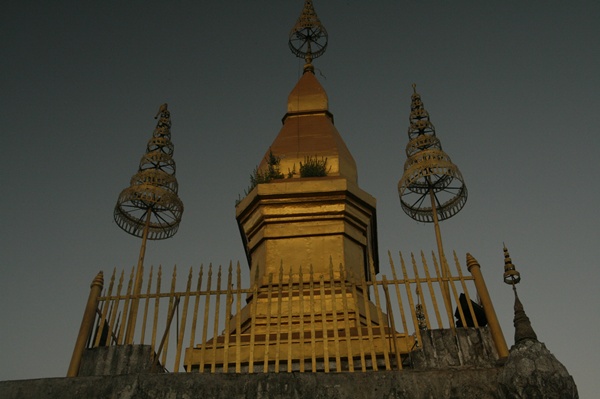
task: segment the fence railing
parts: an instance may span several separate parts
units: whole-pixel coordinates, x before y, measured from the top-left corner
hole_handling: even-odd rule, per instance
[[[445,261],[443,267],[432,253],[431,265],[422,252],[419,263],[412,253],[408,261],[400,254],[398,263],[389,255],[391,276],[376,276],[371,266],[371,279],[347,273],[342,265],[329,267],[329,273],[315,274],[311,268],[285,272],[282,264],[279,273],[269,275],[268,284],[250,286],[248,273],[244,273],[239,263],[228,267],[201,266],[196,274],[191,267],[180,281],[175,267],[169,279],[164,276],[162,267],[150,268],[142,293],[138,296],[133,296],[134,272],[114,271],[101,295],[96,278],[88,305],[94,315],[85,317],[80,332],[87,340],[86,348],[125,344],[127,318],[135,301],[141,312],[132,330],[134,344],[150,345],[158,363],[166,370],[174,372],[312,372],[386,370],[410,367],[410,353],[419,348],[422,331],[430,329],[454,329],[462,327],[479,327],[489,322],[492,331],[495,317],[477,262],[468,265],[472,275],[465,275],[455,253],[452,272]],[[480,295],[484,305],[488,299],[489,305],[482,307],[474,300]],[[502,357],[501,338],[496,339],[498,354]],[[473,284],[478,292],[473,294]]]

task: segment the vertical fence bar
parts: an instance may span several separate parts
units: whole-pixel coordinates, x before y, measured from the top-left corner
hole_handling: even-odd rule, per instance
[[[424,253],[421,250],[421,257],[426,279],[427,284],[432,302],[432,306],[433,306],[436,318],[439,328],[443,328],[443,325],[436,296],[428,266]]]
[[[346,275],[345,270],[341,262],[339,266],[340,284],[340,288],[342,297],[342,301],[344,321],[344,330],[346,345],[348,368],[350,372],[354,372],[354,358],[352,348],[351,336],[350,331],[350,323],[348,311],[347,295],[346,284]]]
[[[199,372],[204,374],[205,364],[206,349],[208,330],[208,319],[210,311],[210,299],[211,297],[210,292],[212,288],[212,263],[209,265],[205,294],[205,300],[204,315],[202,329],[202,344],[201,348],[200,361]]]
[[[360,309],[357,290],[357,286],[355,283],[351,283],[352,294],[354,302],[355,316],[356,322],[356,326],[358,334],[359,345],[361,365],[361,369],[363,372],[367,371],[365,349],[365,343],[363,337],[363,330],[361,322],[361,317],[359,309]],[[374,352],[371,352],[372,360],[374,357]]]
[[[235,329],[236,333],[236,355],[235,372],[240,374],[241,370],[241,307],[241,267],[239,261],[237,262],[236,275],[236,325]]]
[[[115,345],[118,343],[118,328],[115,324],[117,318],[118,308],[120,304],[121,292],[123,286],[124,278],[124,270],[122,270],[117,287],[117,291],[116,296],[112,301],[112,308],[110,312],[110,319],[109,326],[112,332],[114,330],[114,337],[112,341]],[[108,339],[104,346],[109,346],[111,342]]]
[[[391,334],[397,367],[399,370],[402,369],[401,358],[397,338],[397,334],[396,330],[394,317],[389,293],[388,288],[388,282],[385,275],[383,275],[382,286],[386,300],[386,306],[387,312],[391,326]]]
[[[158,359],[162,352],[163,356],[162,367],[164,368],[165,361],[166,355],[166,348],[164,353],[162,350],[168,342],[168,338],[171,324],[180,300],[180,296],[176,294],[174,301],[170,305],[168,311],[167,319],[165,329],[155,356],[153,362],[152,369],[158,366]]]
[[[415,331],[419,345],[422,343],[421,336],[421,332],[416,315],[415,309],[415,305],[413,300],[412,293],[406,267],[405,262],[401,253],[400,254],[401,268],[402,270],[404,282],[412,318]],[[412,258],[412,252],[411,255]]]
[[[462,308],[456,288],[455,284],[455,280],[452,277],[449,270],[449,265],[446,266],[448,266],[448,270],[449,280],[454,298],[457,305],[457,310],[459,314],[458,318],[461,320],[463,327],[467,327],[467,324],[463,309]]]
[[[250,340],[249,357],[248,372],[253,374],[254,370],[254,360],[255,344],[256,328],[252,328],[256,325],[256,316],[259,297],[258,299],[259,277],[259,269],[258,265],[254,268],[256,269],[254,281],[254,285],[252,295],[251,310],[250,314],[251,319]]]
[[[290,268],[288,279],[288,333],[287,342],[287,372],[289,373],[293,371],[292,347],[293,345],[293,325],[292,321],[293,309],[293,278],[292,269]]]
[[[309,285],[310,307],[310,313],[311,335],[311,368],[312,372],[317,372],[316,355],[316,329],[315,322],[316,324],[315,316],[316,308],[315,304],[314,289],[314,271],[311,263],[309,271]]]
[[[229,365],[229,357],[230,335],[231,334],[230,329],[231,310],[233,301],[232,280],[232,262],[230,261],[228,272],[227,282],[226,299],[225,322],[224,340],[223,359],[223,373],[228,373]]]
[[[398,279],[394,263],[390,251],[388,251],[388,255],[392,272],[394,283],[395,290],[397,298],[403,329],[403,334],[408,335],[408,329],[403,303],[401,296],[400,288],[399,286],[400,282]],[[415,329],[419,328],[416,325]]]
[[[322,333],[323,347],[324,359],[323,357],[324,365],[324,369],[326,373],[330,372],[329,355],[328,340],[329,342],[328,334],[326,309],[325,292],[324,281],[324,277],[321,273],[319,281],[320,305],[321,309],[322,325]]]
[[[370,346],[371,355],[372,363],[372,367],[374,371],[378,371],[377,359],[374,341],[373,328],[372,320],[370,312],[370,304],[368,298],[368,288],[366,282],[366,277],[363,273],[361,280],[362,291],[364,308],[365,309],[366,323],[367,332]]]
[[[435,255],[432,250],[432,256],[436,273],[437,278],[439,283],[442,290],[445,308],[448,321],[450,329],[455,330],[454,319],[451,306],[450,299],[450,294],[449,290],[444,291],[444,289],[449,288],[447,284],[447,278],[444,277],[444,272],[440,273],[440,270],[437,259]]]
[[[273,273],[269,273],[268,281],[267,300],[266,306],[267,310],[265,342],[264,359],[263,368],[263,372],[267,373],[269,365],[269,353],[271,325],[271,317],[272,297],[273,277]]]
[[[217,277],[217,282],[215,304],[215,313],[213,329],[213,341],[212,352],[213,354],[211,366],[211,373],[215,373],[216,371],[217,358],[218,334],[220,310],[221,290],[222,269],[222,265],[219,265]]]
[[[169,294],[169,300],[168,309],[174,311],[175,308],[173,304],[175,299],[176,277],[177,277],[176,266],[174,266],[172,277],[170,293]],[[161,363],[164,368],[166,366],[166,362],[169,345],[170,329],[171,328],[167,328],[163,337],[164,341],[164,347],[163,347]],[[177,303],[179,303],[179,297],[177,297]]]
[[[162,267],[160,264],[158,268],[156,287],[156,294],[154,302],[154,313],[152,335],[151,346],[153,351],[156,351],[156,341],[158,322],[159,311],[160,301],[160,293],[162,281]]]
[[[144,305],[144,310],[142,323],[140,343],[143,345],[145,340],[146,327],[147,323],[147,317],[150,299],[151,285],[153,277],[153,266],[151,266],[149,274],[145,300]]]
[[[337,311],[337,304],[336,306],[337,298],[337,289],[336,287],[332,259],[330,258],[329,270],[330,274],[329,278],[330,284],[330,293],[331,297],[332,309],[334,340],[335,359],[336,365],[336,372],[342,372],[340,353],[339,334],[338,328]]]
[[[119,345],[123,344],[125,336],[124,331],[126,323],[126,318],[128,313],[132,290],[134,274],[134,268],[132,268],[131,274],[129,280],[127,290],[125,297],[124,307],[123,312],[123,318],[119,332],[118,337],[118,343]]]
[[[281,336],[282,335],[281,330],[282,305],[283,285],[283,266],[281,262],[280,266],[277,287],[278,285],[277,296],[277,322],[276,333],[275,356],[275,373],[279,373],[280,369]]]
[[[86,344],[93,329],[98,303],[98,298],[101,294],[104,282],[103,273],[99,272],[91,284],[90,291],[84,312],[79,332],[76,341],[75,346],[67,373],[67,377],[74,377],[78,375],[82,357]]]
[[[174,372],[178,372],[179,370],[181,358],[182,346],[184,339],[187,317],[189,302],[190,293],[192,280],[193,276],[193,271],[190,266],[187,282],[183,308],[181,319],[180,329],[178,335],[175,362],[173,370]]]
[[[192,348],[194,347],[197,325],[197,318],[199,306],[201,286],[202,285],[203,269],[203,265],[201,264],[197,282],[194,305],[193,316],[190,335],[189,347]],[[191,372],[191,366],[192,368],[191,361],[187,367],[187,372]]]
[[[425,317],[427,328],[431,330],[431,325],[428,312],[428,308],[422,291],[421,285],[421,281],[422,281],[420,277],[418,268],[414,254],[411,253],[411,259],[415,280],[416,294],[418,298],[418,304],[421,304]],[[442,329],[442,326],[437,327]]]
[[[305,346],[304,313],[304,279],[303,275],[302,266],[300,266],[298,275],[299,283],[298,297],[299,315],[300,319],[299,320],[299,345],[300,349],[299,351],[300,357],[299,370],[301,373],[305,372],[305,352],[306,344]]]
[[[385,343],[387,342],[386,337],[384,321],[382,311],[377,279],[376,278],[376,274],[374,269],[374,265],[372,259],[369,261],[371,273],[373,277],[373,286],[376,303],[377,313],[379,321],[379,328],[382,342]],[[389,349],[383,346],[383,352],[386,371],[391,369],[389,355]]]

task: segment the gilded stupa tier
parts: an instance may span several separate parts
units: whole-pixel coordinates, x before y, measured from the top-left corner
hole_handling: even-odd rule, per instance
[[[355,183],[357,182],[357,170],[355,161],[334,124],[333,116],[329,111],[327,94],[312,71],[305,71],[288,97],[287,112],[283,118],[283,126],[259,165],[259,170],[265,170],[267,166],[267,159],[270,152],[280,158],[280,170],[285,176],[292,172],[297,172],[291,177],[300,177],[299,172],[300,163],[305,163],[307,158],[315,158],[321,160],[327,160],[327,175],[343,177]]]

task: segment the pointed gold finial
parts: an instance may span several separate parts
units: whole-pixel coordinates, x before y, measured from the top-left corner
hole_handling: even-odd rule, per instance
[[[416,89],[416,83],[413,83],[412,86],[413,90],[413,94],[417,94]]]
[[[306,63],[304,67],[304,72],[308,71],[313,72],[312,60],[321,56],[325,51],[328,41],[328,35],[326,30],[320,21],[314,9],[312,0],[305,0],[303,9],[299,18],[289,34],[289,47],[293,54],[300,58],[304,58]]]

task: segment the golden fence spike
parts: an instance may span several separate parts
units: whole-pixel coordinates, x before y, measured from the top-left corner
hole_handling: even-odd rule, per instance
[[[149,305],[150,297],[151,286],[153,275],[153,266],[151,266],[150,269],[147,286],[146,292],[146,296],[144,306],[143,318],[142,322],[141,333],[140,344],[144,345],[145,339],[145,334],[147,321],[147,317]]]
[[[329,270],[330,276],[329,275],[330,292],[332,308],[333,327],[334,339],[334,346],[336,367],[336,371],[338,372],[342,371],[341,366],[340,349],[339,340],[340,342],[338,327],[337,312],[337,308],[336,304],[337,300],[337,289],[335,283],[335,279],[332,260],[330,256]]]
[[[400,259],[403,276],[405,287],[405,292],[406,292],[410,310],[413,321],[413,324],[417,338],[417,341],[420,345],[422,341],[421,335],[421,331],[419,328],[418,317],[417,319],[415,304],[413,298],[405,262],[403,257],[400,252]],[[410,256],[414,259],[412,252]]]
[[[372,363],[372,367],[374,371],[378,370],[377,358],[376,353],[374,340],[372,319],[370,311],[370,304],[368,298],[369,293],[367,284],[366,283],[366,277],[363,273],[361,280],[363,303],[365,310],[366,322],[366,326],[368,337]]]
[[[329,341],[327,324],[325,296],[324,277],[321,273],[319,280],[320,306],[321,310],[322,326],[323,352],[324,371],[327,373],[330,372],[329,355]]]
[[[216,357],[218,342],[218,336],[219,320],[220,312],[221,290],[222,268],[220,264],[218,268],[217,279],[216,295],[215,304],[214,322],[213,329],[213,340],[212,353],[211,372],[214,373],[216,372]]]
[[[124,343],[125,334],[126,318],[129,310],[129,306],[131,298],[135,268],[132,269],[128,282],[123,312],[123,320],[122,320],[118,336],[118,344],[120,345]]]
[[[316,310],[314,284],[314,271],[313,266],[314,265],[310,264],[309,273],[309,287],[310,309],[311,338],[311,368],[312,372],[317,372],[316,355],[316,322],[315,318]]]
[[[263,372],[267,373],[269,370],[269,357],[270,337],[271,315],[272,294],[273,278],[273,274],[269,273],[268,279],[267,302],[267,307],[266,305],[267,313],[266,325],[265,344],[264,357],[263,368]]]
[[[230,261],[228,272],[226,290],[226,299],[225,322],[224,338],[223,357],[223,373],[227,373],[229,366],[229,355],[230,337],[231,333],[230,329],[231,311],[233,301],[232,280],[232,262]]]
[[[256,317],[258,302],[258,290],[259,286],[258,281],[258,275],[259,269],[258,264],[255,268],[256,271],[254,281],[252,294],[251,311],[251,324],[252,326],[256,325]],[[252,328],[250,330],[250,340],[249,355],[248,372],[253,374],[254,370],[254,357],[256,329]]]
[[[344,323],[344,332],[346,345],[348,368],[349,372],[354,372],[354,359],[352,347],[350,328],[350,322],[348,310],[347,296],[346,281],[346,277],[345,268],[341,262],[339,266],[340,284],[340,290],[341,294],[343,311]]]
[[[236,267],[236,325],[235,329],[236,333],[236,355],[235,372],[240,374],[241,370],[241,306],[242,283],[241,274],[241,268],[239,260]]]
[[[184,302],[178,334],[177,339],[177,346],[175,358],[175,362],[173,372],[178,372],[180,365],[182,348],[187,320],[190,293],[193,275],[193,271],[191,267],[190,267],[187,281],[185,294],[184,298]]]
[[[197,318],[201,293],[200,294],[201,289],[203,274],[203,266],[201,263],[200,268],[198,275],[196,288],[194,305],[193,316],[190,335],[189,348],[193,348],[195,341],[196,337],[197,322]],[[187,372],[191,372],[192,365],[190,361],[187,367]]]
[[[278,275],[277,288],[277,325],[276,332],[275,355],[275,373],[279,373],[280,369],[281,345],[281,320],[282,316],[283,286],[283,262],[281,261]]]
[[[352,294],[354,302],[354,310],[356,322],[356,327],[358,334],[359,346],[361,367],[361,371],[367,371],[366,359],[365,350],[365,343],[363,337],[363,328],[361,324],[359,309],[357,286],[355,283],[351,283]],[[355,281],[355,277],[352,274],[351,279]]]
[[[299,319],[299,342],[300,350],[299,369],[300,373],[305,372],[305,339],[304,316],[304,279],[302,265],[299,266],[298,279],[299,286],[298,295]]]
[[[175,265],[173,269],[169,299],[168,309],[175,309],[174,303],[176,299],[179,304],[179,297],[175,298],[175,293],[177,274],[177,266]],[[167,328],[165,334],[164,338],[165,340],[164,345],[162,349],[162,357],[160,361],[163,366],[165,365],[169,346],[170,328]]]
[[[406,318],[403,303],[399,286],[400,282],[398,279],[396,270],[394,262],[390,251],[388,251],[388,255],[392,272],[394,283],[395,290],[397,298],[398,306],[401,318],[402,325],[403,329],[402,333],[406,335],[408,334],[408,330]]]
[[[437,280],[440,285],[442,292],[442,298],[443,298],[446,311],[446,314],[449,326],[453,331],[455,330],[454,319],[452,312],[451,303],[449,303],[450,298],[449,293],[444,291],[447,286],[447,280],[444,276],[444,272],[442,270],[440,273],[440,266],[434,252],[432,250],[432,257],[434,265],[436,272]]]
[[[438,328],[443,328],[443,325],[435,292],[433,285],[433,281],[430,274],[428,265],[423,251],[421,251],[421,257],[424,270],[426,278],[426,281],[431,299],[438,326]],[[428,314],[426,314],[427,325],[430,326],[430,321],[428,318]]]
[[[393,347],[393,351],[395,355],[397,369],[402,369],[401,356],[400,357],[399,346],[397,340],[397,334],[395,325],[395,321],[391,304],[391,301],[388,289],[388,283],[387,279],[384,274],[382,277],[382,287],[384,291],[384,295],[386,300],[386,307],[389,323],[391,330],[391,336]]]
[[[381,304],[379,293],[378,284],[375,271],[374,266],[372,259],[369,259],[369,263],[371,271],[373,282],[373,286],[374,294],[376,301],[377,316],[378,316],[380,334],[382,340],[385,340],[386,335],[385,328],[384,323],[383,325],[384,319]],[[383,348],[384,362],[386,370],[391,370],[391,366],[389,356],[389,351]]]
[[[160,264],[158,268],[156,287],[156,294],[154,302],[154,315],[153,320],[152,335],[151,346],[153,351],[157,350],[156,349],[156,341],[157,333],[158,321],[160,302],[160,298],[162,279],[162,267]]]

